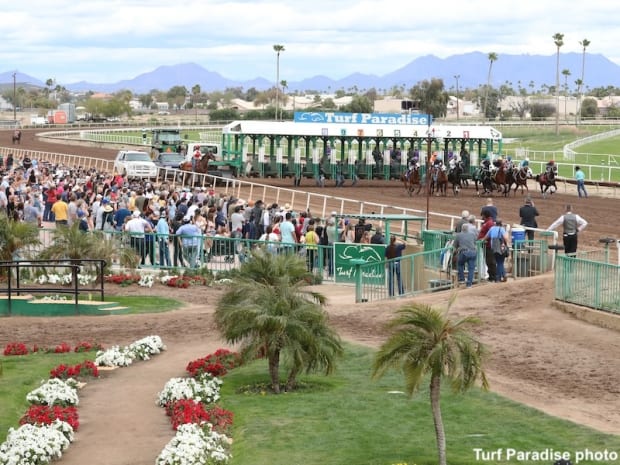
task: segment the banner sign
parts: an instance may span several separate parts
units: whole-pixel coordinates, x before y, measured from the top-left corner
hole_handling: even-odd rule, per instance
[[[298,123],[348,124],[371,124],[394,125],[408,125],[427,126],[432,124],[432,115],[422,114],[379,113],[355,113],[333,112],[294,112],[294,121]]]
[[[336,283],[356,283],[356,267],[350,260],[359,259],[365,260],[368,263],[378,263],[375,267],[364,266],[362,279],[364,283],[373,284],[385,284],[385,270],[383,263],[386,245],[380,244],[335,243],[334,248],[335,266],[334,270]]]

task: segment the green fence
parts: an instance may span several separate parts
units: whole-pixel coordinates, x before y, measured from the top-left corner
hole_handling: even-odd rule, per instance
[[[614,264],[563,255],[557,255],[555,266],[555,299],[566,302],[614,313],[620,314],[620,266]]]

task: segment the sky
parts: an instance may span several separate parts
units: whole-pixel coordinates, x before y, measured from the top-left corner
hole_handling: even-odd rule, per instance
[[[146,0],[22,0],[3,3],[0,49],[0,72],[18,71],[44,81],[51,79],[62,85],[83,81],[94,83],[112,83],[151,71],[160,66],[192,62],[232,80],[247,80],[260,77],[275,81],[278,67],[274,44],[285,46],[279,57],[279,79],[293,82],[319,75],[340,79],[357,72],[381,76],[401,68],[420,56],[434,55],[440,58],[471,52],[506,54],[554,55],[557,51],[552,37],[556,33],[565,34],[561,53],[582,52],[581,40],[590,40],[587,53],[602,55],[620,65],[620,29],[617,25],[618,8],[615,0],[590,0],[583,2],[556,0],[433,1],[375,0],[284,0],[280,1]]]

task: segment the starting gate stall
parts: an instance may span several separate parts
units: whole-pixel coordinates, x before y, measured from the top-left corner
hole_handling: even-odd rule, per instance
[[[431,116],[423,114],[343,113],[335,112],[296,112],[292,122],[238,120],[224,126],[222,132],[222,148],[229,158],[243,164],[252,163],[252,170],[262,177],[319,177],[321,173],[333,179],[341,173],[350,179],[357,177],[371,179],[397,179],[407,170],[409,159],[417,153],[419,163],[424,169],[431,156],[441,157],[446,164],[449,156],[461,155],[468,173],[477,166],[479,159],[502,152],[502,134],[490,126],[461,126],[434,124]]]

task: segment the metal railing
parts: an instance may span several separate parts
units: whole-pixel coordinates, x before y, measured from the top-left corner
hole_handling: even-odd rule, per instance
[[[611,313],[620,314],[620,265],[586,259],[581,256],[573,257],[562,254],[556,256],[555,275],[555,299],[566,302],[605,311]]]
[[[0,271],[7,275],[6,288],[0,286],[0,293],[7,293],[7,307],[8,315],[11,316],[14,295],[20,296],[25,293],[40,293],[47,294],[52,293],[73,295],[76,316],[79,312],[79,294],[86,292],[99,292],[100,300],[104,302],[104,280],[103,271],[106,265],[105,260],[91,259],[83,259],[40,260],[31,260],[0,261]],[[35,287],[23,285],[23,271],[27,270],[34,274],[38,273],[47,274],[50,269],[55,270],[59,268],[71,271],[71,282],[66,285],[40,285]],[[79,284],[78,275],[86,267],[95,269],[97,287],[88,287]]]

